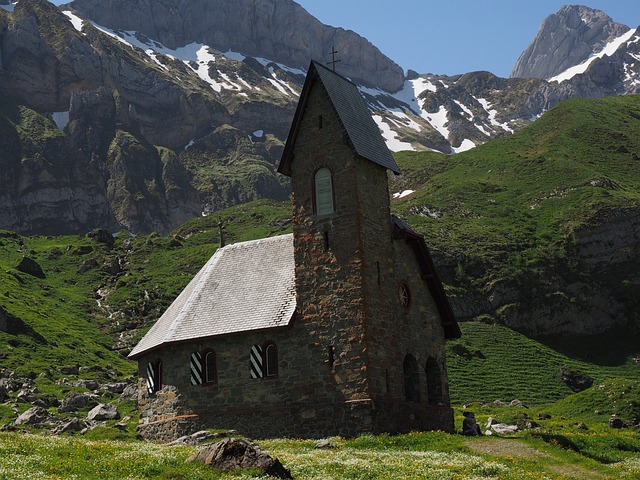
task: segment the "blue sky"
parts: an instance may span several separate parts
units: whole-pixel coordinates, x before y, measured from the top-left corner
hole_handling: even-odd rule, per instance
[[[305,9],[323,23],[352,30],[366,38],[407,71],[411,68],[419,73],[430,73],[451,75],[479,70],[487,70],[504,77],[509,75],[518,57],[534,38],[543,20],[549,15],[558,11],[562,6],[571,2],[559,0],[365,0],[297,0]],[[640,2],[636,0],[585,0],[581,4],[604,11],[614,20],[633,28],[640,26]],[[52,2],[59,4],[69,0]]]
[[[604,11],[614,20],[633,28],[640,26],[640,0],[586,0],[582,2],[547,0],[366,0],[295,0],[323,23],[352,30],[366,38],[397,63],[406,70],[411,68],[419,73],[430,73],[451,75],[479,70],[487,70],[504,77],[509,75],[518,57],[534,38],[543,20],[567,4],[581,4]]]

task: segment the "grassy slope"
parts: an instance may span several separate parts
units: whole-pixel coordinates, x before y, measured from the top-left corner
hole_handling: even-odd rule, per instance
[[[533,270],[559,262],[577,229],[594,221],[599,214],[638,207],[640,203],[640,178],[637,173],[640,162],[640,137],[637,133],[640,116],[640,95],[593,100],[574,99],[564,102],[547,113],[530,126],[510,137],[494,141],[452,157],[431,153],[400,153],[396,157],[405,176],[392,180],[393,191],[412,189],[414,193],[394,203],[394,210],[427,236],[431,249],[453,258],[464,258],[466,266],[481,263],[489,266],[487,271],[470,279],[480,288],[498,279],[521,281],[525,269]],[[439,218],[425,215],[425,206]]]
[[[530,405],[547,405],[565,398],[573,393],[561,380],[561,368],[592,377],[596,386],[614,378],[626,378],[640,387],[640,349],[633,336],[605,338],[601,335],[591,338],[579,338],[569,351],[566,347],[552,348],[544,343],[529,338],[504,326],[470,322],[461,323],[462,338],[447,343],[447,361],[451,387],[452,403],[457,404],[475,402],[490,403],[498,399],[507,403],[516,398]],[[624,405],[602,405],[601,414],[605,416],[614,413],[621,413],[629,421],[633,416],[640,417],[640,404],[631,411],[616,411]],[[635,397],[640,402],[640,392],[635,392]]]

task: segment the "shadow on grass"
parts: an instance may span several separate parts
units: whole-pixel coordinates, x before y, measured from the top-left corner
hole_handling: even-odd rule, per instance
[[[602,333],[591,335],[559,335],[535,337],[535,340],[568,357],[601,366],[607,366],[611,367],[625,365],[631,357],[640,359],[640,331],[627,328],[620,328]]]
[[[587,435],[570,438],[566,435],[551,433],[536,433],[531,436],[540,439],[551,445],[557,446],[565,450],[570,450],[603,464],[611,464],[621,461],[630,454],[635,454],[640,452],[640,441],[613,435],[609,435],[589,436]]]

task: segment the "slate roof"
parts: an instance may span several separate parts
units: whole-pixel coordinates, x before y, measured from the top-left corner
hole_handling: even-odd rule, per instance
[[[204,266],[131,352],[128,357],[133,358],[163,345],[203,338],[271,328],[288,326],[292,320],[296,305],[293,247],[293,234],[233,244],[219,249]]]
[[[309,92],[318,81],[324,85],[337,116],[353,148],[357,154],[398,174],[400,171],[383,138],[377,125],[373,119],[365,102],[356,85],[316,61],[311,61],[305,82],[281,160],[278,169],[280,173],[290,176],[293,157],[293,150],[301,118],[304,112]]]

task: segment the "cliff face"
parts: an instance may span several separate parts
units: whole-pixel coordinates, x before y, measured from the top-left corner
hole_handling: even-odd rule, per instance
[[[612,21],[610,17],[603,12],[579,5],[567,5],[545,19],[533,41],[521,55],[517,61],[511,76],[525,78],[530,77],[548,79],[584,61],[595,51],[599,51],[608,43],[628,31],[629,27]]]
[[[285,198],[288,186],[276,180],[274,164],[279,154],[278,143],[245,161],[246,169],[237,169],[234,194],[220,193],[226,182],[194,185],[194,173],[187,168],[189,163],[211,168],[210,152],[195,147],[184,159],[180,157],[187,145],[197,146],[196,139],[238,118],[251,116],[245,103],[225,104],[183,63],[168,57],[155,64],[142,52],[125,45],[86,23],[81,26],[46,0],[23,0],[10,12],[0,9],[0,91],[3,107],[0,111],[0,126],[3,142],[0,226],[26,234],[82,232],[96,227],[125,228],[136,232],[167,231],[200,214],[205,207],[213,211],[238,202],[264,197]],[[289,102],[268,107],[267,119],[272,116],[274,129],[283,137],[284,123],[277,111],[293,109]],[[214,160],[223,163],[232,150],[250,150],[244,133],[234,138],[235,145]],[[260,165],[261,173],[248,172]],[[259,102],[249,109],[259,110]]]
[[[385,56],[372,44],[354,32],[324,25],[291,0],[184,0],[75,0],[69,5],[82,16],[113,29],[137,31],[173,49],[195,42],[211,46],[220,52],[235,51],[247,56],[266,58],[293,68],[306,69],[311,58],[325,59],[333,47],[340,53],[341,73],[360,84],[382,88],[393,93],[404,85],[404,72],[397,64]],[[143,17],[150,21],[141,21]]]

